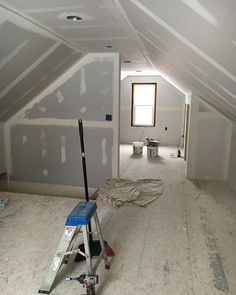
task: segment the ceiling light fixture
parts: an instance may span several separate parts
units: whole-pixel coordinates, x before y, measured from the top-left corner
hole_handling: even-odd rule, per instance
[[[82,20],[82,18],[76,15],[69,15],[65,17],[67,18],[65,19],[73,21],[78,21]]]

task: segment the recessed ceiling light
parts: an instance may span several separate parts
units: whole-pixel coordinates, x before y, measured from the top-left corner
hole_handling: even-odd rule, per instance
[[[125,60],[124,63],[131,63],[131,61],[129,60]]]
[[[82,20],[82,18],[76,15],[69,15],[65,17],[67,18],[65,19],[73,21],[78,21]]]
[[[114,47],[111,45],[105,45],[107,46],[105,47],[110,49]]]

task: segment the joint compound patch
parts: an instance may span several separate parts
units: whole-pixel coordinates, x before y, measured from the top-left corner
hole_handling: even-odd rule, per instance
[[[86,106],[83,106],[82,108],[81,106],[80,113],[85,113],[87,111],[87,107]]]
[[[48,176],[48,171],[49,170],[45,169],[43,171],[43,176],[46,176],[44,177]]]
[[[56,95],[58,99],[58,103],[60,104],[64,101],[64,97],[61,92],[62,91],[57,91]]]
[[[48,149],[44,148],[42,150],[42,156],[44,159],[47,155],[47,150]]]
[[[66,162],[66,138],[65,136],[61,136],[60,138],[61,142],[61,162],[62,164]]]
[[[25,134],[22,138],[22,143],[25,144],[27,142],[28,138]]]
[[[103,166],[107,165],[107,156],[106,149],[107,141],[104,137],[104,140],[103,138],[101,143],[102,157],[102,164]]]
[[[84,66],[81,70],[81,81],[80,90],[80,94],[81,96],[86,93],[87,90],[85,76],[85,71]]]
[[[42,106],[38,106],[40,107],[38,108],[40,112],[45,113],[46,111],[46,107]]]

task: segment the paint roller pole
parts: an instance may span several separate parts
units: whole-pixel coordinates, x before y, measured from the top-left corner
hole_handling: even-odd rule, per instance
[[[83,132],[83,124],[81,119],[78,120],[79,132],[81,149],[82,163],[83,168],[84,184],[85,191],[86,201],[89,202],[88,185],[87,179],[86,162]],[[91,223],[89,222],[88,226],[89,230],[89,241],[90,249],[92,257],[97,257],[99,256],[101,251],[102,251],[101,244],[100,240],[93,240]],[[107,257],[111,257],[115,255],[113,249],[108,245],[107,241],[104,241],[105,250]],[[78,262],[86,259],[85,258],[85,257],[79,253],[76,256],[75,261]],[[83,243],[82,245],[78,246],[83,253],[85,251],[85,247]]]
[[[88,188],[87,175],[86,164],[85,151],[84,144],[83,127],[83,123],[81,119],[78,120],[79,129],[80,143],[81,147],[81,151],[82,163],[83,169],[84,185],[86,201],[88,202],[89,200]]]
[[[87,179],[86,161],[85,152],[84,144],[83,127],[83,123],[81,119],[78,120],[79,132],[80,139],[81,153],[82,161],[83,171],[84,185],[86,201],[89,202],[88,184]],[[92,232],[91,224],[89,221],[89,230],[90,234]],[[91,242],[92,240],[92,234],[89,235],[89,238]]]

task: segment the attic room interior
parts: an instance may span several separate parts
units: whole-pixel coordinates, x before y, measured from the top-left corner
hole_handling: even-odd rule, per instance
[[[0,271],[0,293],[5,295],[52,294],[56,295],[69,294],[105,295],[116,294],[204,295],[236,294],[236,98],[236,2],[215,0],[14,0],[0,1]]]

